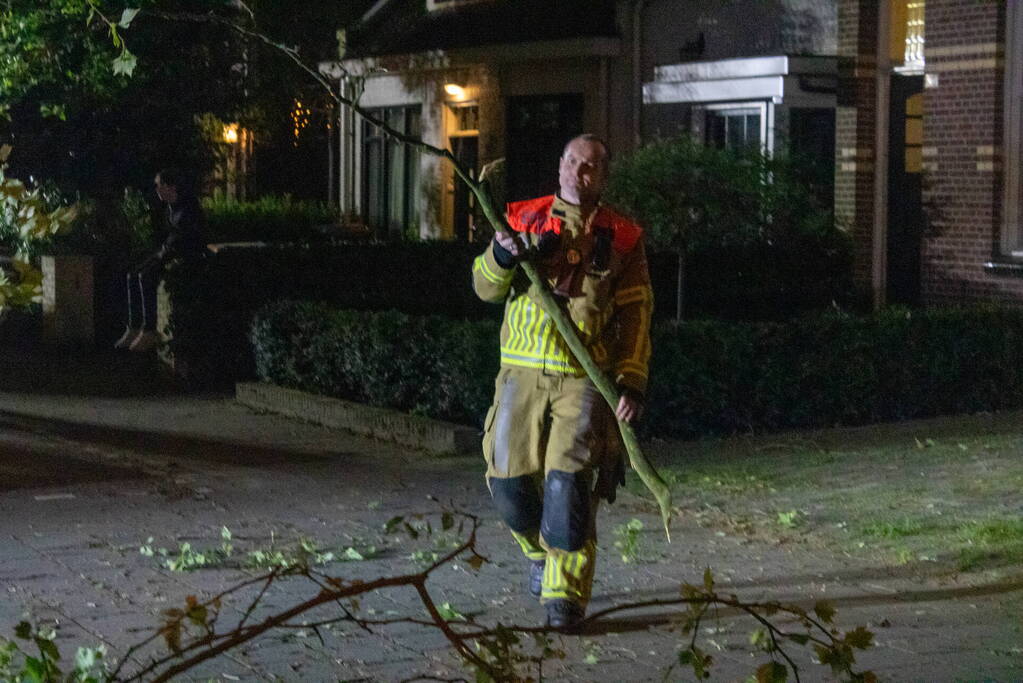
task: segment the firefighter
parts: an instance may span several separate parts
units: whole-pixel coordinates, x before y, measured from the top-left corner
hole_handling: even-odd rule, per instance
[[[499,232],[473,264],[474,290],[482,300],[505,304],[500,340],[501,368],[496,380],[494,401],[485,420],[483,445],[487,466],[487,481],[495,506],[528,560],[528,590],[544,604],[548,626],[570,632],[579,630],[590,597],[596,556],[595,514],[600,497],[613,502],[617,486],[624,483],[623,451],[615,418],[632,422],[642,413],[650,352],[649,327],[653,305],[642,232],[636,224],[600,203],[608,172],[608,148],[600,138],[586,134],[568,141],[559,162],[559,194],[508,204],[506,215],[513,234]],[[530,282],[516,264],[528,254],[574,325],[597,365],[614,379],[622,396],[613,414],[540,305]]]

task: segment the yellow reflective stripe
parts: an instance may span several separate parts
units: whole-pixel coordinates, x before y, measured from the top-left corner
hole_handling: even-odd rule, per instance
[[[625,359],[625,364],[631,363],[640,364],[644,369],[641,375],[646,376],[646,367],[649,357],[649,328],[651,312],[651,307],[645,305],[640,307],[640,317],[637,327],[637,336],[635,347],[631,356]]]
[[[617,366],[617,370],[620,372],[629,372],[640,376],[646,378],[647,374],[647,368],[646,364],[630,361],[622,361]]]
[[[502,277],[492,271],[486,262],[485,256],[481,254],[474,260],[474,269],[478,271],[486,280],[496,285],[504,285],[508,276]]]
[[[620,306],[648,300],[652,298],[649,286],[641,285],[628,288],[618,291],[615,295],[615,303]]]

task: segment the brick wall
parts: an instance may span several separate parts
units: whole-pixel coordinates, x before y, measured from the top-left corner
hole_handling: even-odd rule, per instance
[[[925,90],[924,146],[925,160],[924,200],[930,218],[923,245],[923,298],[926,305],[991,301],[1023,303],[1023,279],[986,273],[982,265],[999,255],[1002,192],[1002,164],[1005,7],[1003,0],[926,0],[925,53],[928,74],[938,75],[938,86]]]
[[[926,0],[925,37],[926,73],[938,76],[938,86],[924,90],[924,158],[923,197],[928,223],[922,246],[922,298],[925,305],[992,302],[1023,304],[1023,278],[986,272],[984,264],[1000,257],[1001,204],[1003,197],[1002,161],[1005,21],[1005,0]],[[888,5],[877,0],[840,0],[838,44],[840,59],[840,83],[836,138],[836,215],[850,229],[856,243],[855,275],[858,285],[869,290],[873,265],[874,161],[876,102],[876,62],[879,9]]]
[[[874,143],[876,100],[875,65],[878,0],[841,0],[839,7],[838,49],[839,53],[839,85],[836,118],[836,156],[835,201],[837,220],[851,232],[855,241],[854,274],[857,285],[867,292],[871,286],[873,239],[874,174]]]

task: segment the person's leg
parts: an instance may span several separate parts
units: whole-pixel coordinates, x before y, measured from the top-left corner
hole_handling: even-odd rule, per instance
[[[136,352],[144,352],[156,347],[159,342],[159,336],[156,331],[157,286],[162,271],[158,264],[151,264],[137,271],[137,288],[139,295],[141,312],[140,317],[142,330],[138,337],[131,343],[130,350]]]
[[[496,383],[494,401],[486,420],[483,444],[487,465],[487,482],[497,511],[508,526],[526,558],[530,561],[530,590],[537,593],[546,553],[539,539],[542,511],[540,492],[540,479],[543,468],[540,457],[545,436],[546,395],[537,389],[537,373],[526,370],[505,369],[499,373]]]
[[[580,618],[590,598],[596,557],[595,519],[597,500],[592,491],[595,459],[601,448],[603,410],[607,408],[598,391],[587,378],[560,378],[551,394],[550,435],[544,458],[545,466],[544,499],[541,526],[541,542],[548,550],[541,601],[551,607],[564,607],[553,603],[567,601],[576,608],[573,616]]]
[[[133,270],[126,273],[127,312],[126,329],[122,336],[115,342],[114,347],[120,349],[129,347],[142,331],[142,300],[143,296],[138,284],[138,272]]]

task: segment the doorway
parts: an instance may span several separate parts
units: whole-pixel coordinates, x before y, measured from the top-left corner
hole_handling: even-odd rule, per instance
[[[558,163],[564,146],[570,138],[583,133],[583,94],[560,94],[552,95],[510,97],[507,102],[506,119],[507,201],[514,201],[551,194],[558,190]]]
[[[889,137],[887,261],[887,299],[889,303],[913,306],[919,305],[921,292],[921,255],[924,218],[922,203],[923,103],[924,76],[892,74],[891,80],[891,103]]]

